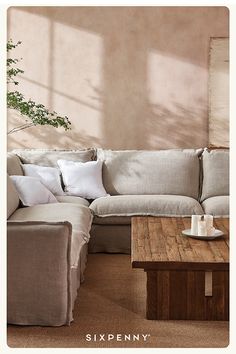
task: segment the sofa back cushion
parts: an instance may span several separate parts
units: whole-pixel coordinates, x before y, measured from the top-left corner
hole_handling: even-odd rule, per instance
[[[199,192],[199,160],[198,155],[202,152],[199,150],[179,150],[175,149],[171,150],[149,151],[116,151],[97,149],[97,158],[103,161],[103,184],[108,194],[115,195],[122,195],[131,194],[135,195],[156,194],[163,195],[167,194],[180,195],[192,197],[197,199]]]
[[[7,171],[8,175],[23,175],[23,171],[21,166],[21,162],[19,158],[16,154],[12,153],[8,152],[10,153],[7,153]]]
[[[9,218],[19,206],[19,197],[15,187],[8,174],[7,176],[7,218]]]
[[[219,149],[215,150],[211,150],[205,149],[202,155],[202,170],[203,174],[202,189],[201,201],[202,201],[210,197],[225,195],[229,195],[229,150],[223,150]]]
[[[17,155],[20,159],[23,164],[34,164],[43,166],[58,167],[57,162],[60,159],[73,161],[78,162],[85,162],[93,160],[95,156],[95,149],[77,150],[62,150],[40,149],[17,149],[12,152]]]

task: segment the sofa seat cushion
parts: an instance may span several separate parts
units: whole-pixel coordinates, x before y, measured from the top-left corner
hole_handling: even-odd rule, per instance
[[[123,216],[146,215],[156,216],[161,215],[166,216],[170,215],[172,216],[179,215],[188,216],[194,214],[203,214],[203,210],[200,204],[194,199],[189,197],[172,195],[127,195],[125,196],[111,196],[99,198],[95,200],[91,203],[90,207],[93,211],[95,215],[101,218],[114,216],[119,217]]]
[[[17,209],[11,216],[9,219],[11,221],[19,221],[23,222],[28,221],[35,221],[56,222],[69,221],[72,225],[72,230],[71,253],[71,265],[76,267],[79,260],[80,252],[82,246],[89,241],[90,235],[89,233],[90,231],[92,220],[92,215],[90,210],[88,207],[80,205],[65,203],[58,203],[56,204],[52,204],[38,205],[30,207],[22,208]]]
[[[130,225],[131,223],[131,216],[112,216],[100,217],[95,215],[93,219],[93,224],[100,225]]]
[[[107,193],[111,195],[126,195],[130,194],[135,195],[182,195],[198,199],[199,193],[199,155],[202,150],[186,149],[175,149],[155,151],[137,151],[133,150],[121,151],[103,150],[98,148],[97,153],[97,159],[103,161],[103,183]]]
[[[74,196],[69,196],[65,195],[63,196],[56,196],[56,200],[57,198],[58,202],[63,203],[70,203],[86,206],[88,207],[90,203],[89,202],[89,201],[83,198]]]
[[[205,213],[206,214],[210,214],[214,216],[229,216],[229,196],[215,196],[217,197],[212,197],[205,200],[202,204],[203,209]]]

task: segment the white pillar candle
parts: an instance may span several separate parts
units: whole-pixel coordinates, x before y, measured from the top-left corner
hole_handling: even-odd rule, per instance
[[[191,220],[191,234],[194,235],[198,235],[198,221],[201,220],[201,215],[192,215]]]
[[[202,220],[204,221],[199,220],[201,221],[198,221],[198,236],[206,236],[207,234],[206,221]]]
[[[211,230],[213,227],[213,216],[211,215],[204,215],[204,219],[206,222],[207,236],[210,232],[211,234]]]

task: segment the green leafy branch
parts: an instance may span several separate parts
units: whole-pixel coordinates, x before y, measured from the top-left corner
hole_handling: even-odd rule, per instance
[[[45,125],[52,126],[56,128],[61,127],[67,130],[71,129],[71,123],[67,116],[61,116],[57,114],[57,112],[48,110],[43,104],[38,104],[30,99],[26,100],[22,93],[18,91],[11,91],[7,90],[7,106],[9,109],[13,109],[19,112],[21,116],[25,117],[25,123],[18,126],[10,130],[7,134],[11,134],[37,125]],[[18,74],[24,73],[24,71],[14,66],[20,61],[18,59],[7,58],[7,84],[13,84],[17,86],[20,83],[15,79]],[[7,52],[11,51],[11,50],[15,48],[22,43],[19,40],[15,45],[10,39],[7,43]]]

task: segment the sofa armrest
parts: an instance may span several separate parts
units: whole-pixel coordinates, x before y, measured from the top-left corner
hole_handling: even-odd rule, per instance
[[[26,325],[37,325],[58,326],[71,323],[72,318],[71,291],[70,276],[70,263],[71,241],[72,225],[68,222],[22,222],[8,221],[7,226],[7,253],[8,311],[8,323]]]

